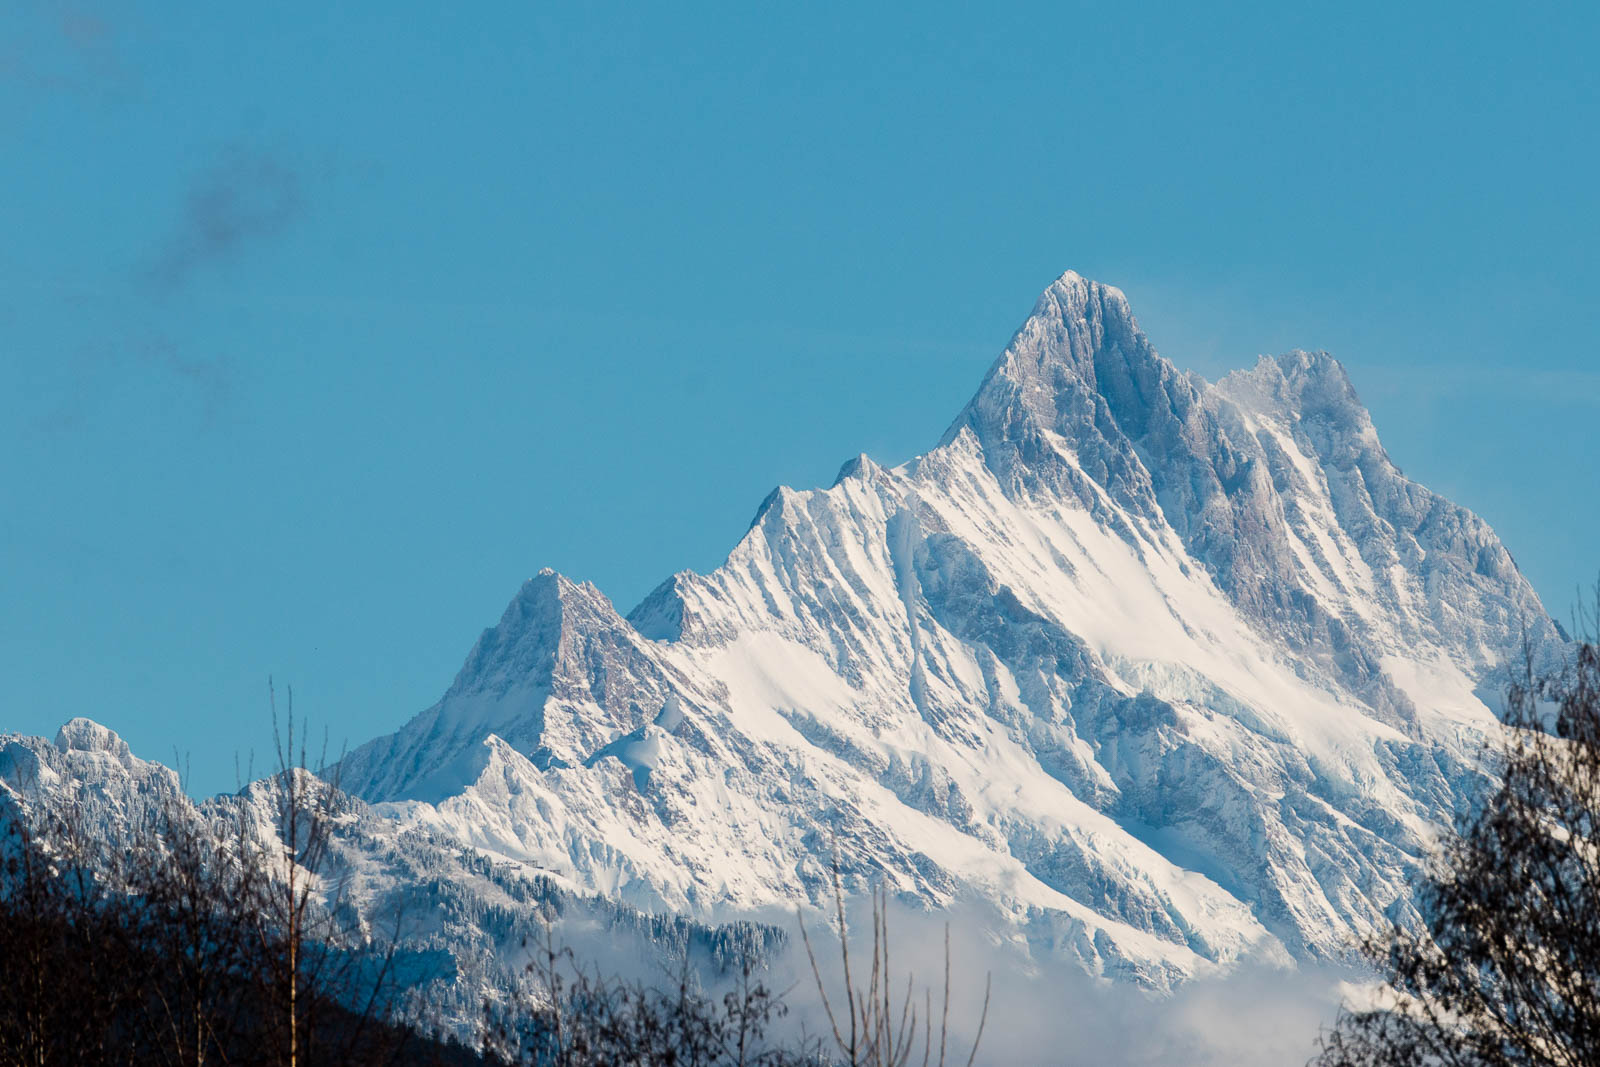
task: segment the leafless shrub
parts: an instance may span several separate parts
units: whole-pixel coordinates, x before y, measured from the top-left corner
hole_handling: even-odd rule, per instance
[[[344,801],[336,786],[312,775],[292,706],[277,745],[277,773],[265,783],[219,806],[196,809],[178,791],[164,796],[142,822],[88,826],[79,794],[69,789],[47,798],[34,781],[15,781],[0,796],[0,1065],[100,1064],[227,1065],[385,1064],[480,1061],[465,1050],[418,1038],[394,1020],[393,938],[373,939],[353,916],[330,847]],[[267,805],[267,833],[247,809],[250,803]]]
[[[1537,682],[1529,673],[1509,694],[1500,786],[1483,806],[1464,821],[1420,893],[1425,931],[1395,930],[1366,946],[1387,984],[1383,1000],[1368,1010],[1347,1011],[1322,1039],[1318,1067],[1572,1067],[1600,1064],[1600,648],[1592,641],[1579,644],[1575,664],[1562,676]]]
[[[843,893],[837,856],[832,865],[836,928],[841,961],[843,996],[830,996],[802,917],[799,928],[812,973],[829,1025],[838,1062],[854,1067],[905,1067],[921,1049],[921,1063],[945,1067],[949,1050],[950,969],[949,927],[946,923],[944,942],[944,983],[938,1019],[937,1044],[933,1030],[934,1015],[931,988],[924,988],[920,1013],[914,998],[915,977],[907,973],[903,995],[891,965],[887,893],[879,889],[872,898],[872,950],[865,980],[852,972]],[[986,976],[985,995],[977,1031],[965,1063],[970,1067],[975,1062],[990,1004],[991,982]]]

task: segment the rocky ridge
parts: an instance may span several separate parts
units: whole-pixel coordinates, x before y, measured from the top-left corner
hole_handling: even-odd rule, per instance
[[[1527,631],[1537,657],[1558,658],[1565,642],[1505,549],[1482,519],[1405,478],[1388,458],[1342,367],[1324,353],[1290,352],[1212,384],[1177,369],[1149,346],[1120,291],[1069,272],[1052,284],[935,449],[894,469],[858,456],[826,490],[776,489],[720,569],[672,576],[624,617],[596,588],[545,570],[524,585],[435,707],[344,760],[341,779],[387,820],[547,874],[566,889],[701,920],[826,900],[832,854],[852,890],[881,883],[915,907],[978,900],[999,910],[1005,935],[1101,974],[1161,987],[1256,954],[1307,960],[1342,951],[1352,928],[1413,915],[1409,888],[1433,833],[1479,785],[1478,752],[1495,719],[1490,704]]]

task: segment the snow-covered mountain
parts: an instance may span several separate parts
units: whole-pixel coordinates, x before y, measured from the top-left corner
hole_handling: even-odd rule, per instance
[[[720,569],[673,575],[624,618],[599,590],[545,570],[524,585],[436,706],[336,767],[339,785],[359,796],[340,821],[330,876],[373,930],[392,912],[412,916],[402,938],[424,1003],[468,1034],[483,993],[515,980],[523,938],[554,913],[631,939],[627,954],[776,946],[781,929],[723,922],[827,901],[834,862],[852,891],[882,883],[911,908],[976,902],[1013,943],[1102,975],[1162,988],[1256,954],[1287,960],[1337,955],[1364,924],[1413,915],[1410,889],[1434,830],[1473,796],[1495,699],[1526,640],[1541,663],[1554,663],[1566,642],[1491,530],[1479,518],[1406,479],[1388,459],[1342,368],[1325,354],[1290,353],[1210,384],[1158,357],[1136,326],[1122,293],[1069,273],[1054,282],[935,449],[893,470],[858,456],[827,490],[776,489]],[[71,805],[109,836],[165,811],[276,833],[270,787],[190,805],[171,770],[136,758],[109,729],[75,719],[53,741],[0,735],[0,819]]]
[[[713,927],[676,915],[647,915],[594,894],[577,894],[516,864],[500,861],[420,828],[401,825],[352,797],[337,805],[326,859],[314,871],[320,903],[354,923],[353,937],[395,947],[393,973],[404,994],[399,1003],[432,1030],[442,1025],[467,1041],[478,1041],[485,999],[500,1001],[523,984],[529,944],[539,944],[547,924],[589,954],[598,949],[661,968],[687,957],[713,977],[747,953],[760,961],[783,945],[785,932],[770,926],[736,922]],[[4,832],[14,819],[38,832],[52,816],[118,854],[164,847],[173,821],[204,829],[223,841],[254,840],[271,856],[282,856],[284,791],[273,777],[254,782],[236,795],[222,795],[197,804],[188,799],[174,770],[134,755],[125,741],[103,726],[82,718],[65,723],[54,740],[0,734],[0,852],[13,840]],[[47,832],[44,838],[55,848],[76,843]]]
[[[1537,657],[1558,656],[1564,640],[1499,540],[1481,519],[1407,479],[1389,460],[1343,369],[1327,355],[1291,352],[1212,384],[1180,371],[1150,348],[1119,291],[1068,272],[1052,284],[936,448],[892,470],[858,456],[827,490],[774,490],[720,569],[674,575],[624,617],[597,588],[545,570],[525,584],[434,707],[343,761],[340,779],[398,832],[457,843],[632,907],[700,919],[825,900],[833,854],[849,887],[885,882],[904,902],[933,906],[974,898],[998,908],[1035,952],[1069,955],[1091,972],[1162,986],[1257,953],[1305,959],[1341,951],[1354,926],[1411,914],[1410,887],[1432,833],[1470,795],[1496,692],[1526,633]]]

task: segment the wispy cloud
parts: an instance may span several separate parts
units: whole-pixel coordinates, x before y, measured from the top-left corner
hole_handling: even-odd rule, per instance
[[[232,361],[221,355],[205,356],[188,353],[170,338],[157,337],[144,344],[136,353],[144,364],[167,378],[185,397],[204,425],[214,425],[225,413],[232,402],[236,372]]]
[[[117,93],[134,87],[136,75],[127,63],[118,22],[91,3],[46,2],[17,13],[6,40],[0,43],[0,80],[12,81],[35,91],[77,93]]]
[[[37,431],[51,434],[72,433],[121,405],[129,394],[170,406],[200,430],[223,426],[238,397],[239,362],[186,330],[190,309],[180,306],[192,281],[216,266],[238,260],[297,224],[306,214],[312,174],[291,155],[258,147],[234,147],[223,150],[185,179],[171,224],[135,263],[135,268],[106,287],[62,290],[60,310],[69,321],[85,326],[86,334],[66,348],[47,377],[49,384],[38,410]],[[102,31],[91,22],[74,31],[92,37]]]
[[[53,373],[39,384],[34,430],[49,435],[77,433],[90,420],[99,419],[122,406],[155,402],[165,418],[178,414],[201,430],[220,426],[231,412],[237,392],[238,366],[225,355],[196,353],[167,334],[136,328],[123,337],[89,342],[63,356]]]
[[[179,288],[203,268],[238,257],[252,245],[273,238],[297,222],[306,211],[305,176],[284,157],[259,148],[233,148],[191,179],[178,219],[147,271],[148,280],[163,288]]]

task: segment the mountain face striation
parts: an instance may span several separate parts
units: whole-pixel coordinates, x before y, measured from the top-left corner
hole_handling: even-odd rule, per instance
[[[578,893],[700,920],[827,901],[834,867],[852,891],[881,883],[905,903],[935,907],[980,900],[1032,951],[1067,956],[1092,973],[1162,987],[1252,955],[1305,960],[1342,952],[1353,928],[1414,915],[1410,889],[1433,835],[1480,784],[1479,751],[1495,720],[1491,704],[1526,635],[1537,657],[1558,657],[1565,642],[1507,552],[1483,520],[1407,479],[1390,461],[1341,366],[1327,355],[1291,352],[1209,384],[1154,352],[1119,291],[1068,273],[1055,280],[935,449],[892,470],[858,456],[828,489],[773,491],[720,569],[672,576],[624,617],[598,589],[546,570],[524,584],[435,707],[344,760],[339,780],[400,832],[454,843]]]

